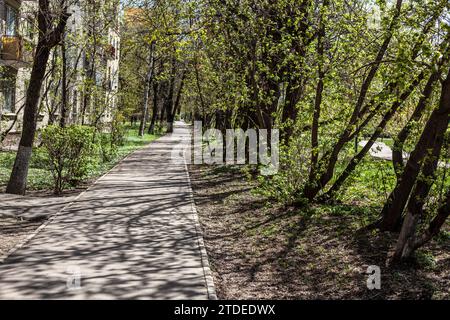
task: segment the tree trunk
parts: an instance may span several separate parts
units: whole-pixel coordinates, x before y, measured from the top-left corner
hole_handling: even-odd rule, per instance
[[[416,234],[417,225],[423,214],[423,207],[434,182],[436,169],[437,169],[442,148],[444,144],[445,134],[448,127],[448,121],[446,126],[443,120],[442,123],[443,125],[439,127],[435,138],[433,142],[432,151],[430,155],[425,158],[421,177],[419,178],[409,199],[406,216],[404,220],[393,258],[393,263],[409,258],[415,250]],[[448,84],[448,89],[447,99],[450,98],[450,80]],[[450,115],[450,107],[449,105],[447,116]],[[450,101],[445,103],[450,105]],[[442,95],[445,95],[444,90]]]
[[[49,0],[39,0],[38,26],[39,28],[39,38],[35,53],[29,84],[26,96],[23,120],[23,128],[18,150],[12,172],[7,187],[6,192],[12,194],[17,194],[21,195],[25,194],[30,159],[31,157],[37,124],[37,119],[38,105],[40,98],[40,94],[46,71],[47,63],[49,59],[51,49],[60,42],[69,16],[65,2],[62,2],[63,11],[60,16],[58,24],[53,30],[49,30],[51,26],[49,25],[50,17]]]
[[[204,126],[205,124],[205,117],[206,107],[203,95],[203,92],[201,87],[200,78],[197,62],[196,60],[195,65],[195,70],[196,85],[200,102],[201,112],[201,119],[197,116],[194,120],[202,121]]]
[[[151,121],[148,132],[150,134],[154,134],[155,132],[155,126],[158,114],[158,101],[159,85],[156,81],[153,85],[153,108]]]
[[[393,32],[398,22],[400,16],[403,0],[397,0],[395,12],[391,21],[383,42],[378,51],[376,58],[363,82],[352,114],[348,124],[331,151],[324,155],[317,166],[325,168],[318,174],[318,178],[314,174],[310,180],[306,183],[306,187],[303,191],[303,196],[305,197],[310,201],[314,200],[319,192],[323,189],[332,178],[339,154],[347,142],[352,139],[352,129],[361,115],[361,111],[369,89],[381,64],[382,60],[385,55],[393,36]]]
[[[403,211],[422,167],[422,162],[429,152],[428,150],[436,145],[443,137],[448,126],[448,119],[450,112],[450,70],[442,86],[441,98],[439,108],[433,111],[429,119],[413,152],[412,152],[403,172],[388,200],[384,206],[382,212],[382,219],[379,225],[380,229],[384,231],[395,231],[400,225]]]
[[[318,161],[319,149],[319,124],[321,112],[321,108],[323,96],[324,86],[324,79],[325,75],[324,68],[324,44],[325,30],[324,15],[322,11],[321,13],[319,27],[317,44],[318,66],[318,77],[319,79],[316,87],[316,91],[312,124],[311,127],[311,162],[309,176],[309,181],[314,181],[315,179]],[[328,0],[323,2],[323,7],[328,7]]]
[[[174,105],[173,112],[174,117],[179,114],[180,114],[181,110],[181,103],[180,105],[181,98],[183,91],[184,84],[186,76],[186,70],[183,70],[182,75],[176,97]]]
[[[414,123],[420,120],[431,96],[434,90],[435,84],[439,81],[442,69],[442,65],[447,61],[449,57],[448,53],[443,53],[447,56],[439,61],[438,66],[438,70],[434,72],[430,77],[423,91],[422,90],[422,95],[412,115],[409,119],[407,123],[398,134],[394,142],[392,153],[392,159],[395,172],[399,179],[404,168],[403,151],[404,143],[409,136]]]
[[[444,137],[442,136],[435,144],[431,157],[427,157],[425,161],[424,168],[422,172],[422,176],[417,183],[412,193],[407,206],[408,210],[404,220],[393,258],[394,263],[410,257],[414,251],[415,235],[418,223],[423,215],[423,208],[426,199],[433,184],[433,180],[435,176],[435,172],[438,165],[440,153],[442,148]]]
[[[174,111],[173,102],[175,86],[176,72],[176,61],[174,58],[172,61],[172,68],[171,77],[167,94],[167,98],[164,102],[164,104],[163,108],[165,109],[166,114],[166,118],[167,132],[169,133],[173,133]]]
[[[33,67],[30,78],[30,84],[28,88],[24,111],[22,133],[17,154],[6,192],[12,194],[24,195],[26,190],[26,186],[28,171],[36,129],[37,123],[36,123],[39,99],[47,62],[50,54],[50,48],[44,44],[38,45],[34,59]]]
[[[64,37],[63,37],[61,45],[62,70],[62,77],[61,82],[62,80],[61,95],[61,110],[60,127],[64,128],[66,125],[68,113],[67,94],[67,64],[66,47]]]
[[[168,97],[163,97],[162,102],[159,118],[159,122],[161,126],[164,123],[166,115],[165,114],[166,109],[165,106],[165,102],[167,98]],[[167,85],[164,85],[164,89],[166,89]]]
[[[327,193],[325,198],[330,198],[341,188],[344,183],[362,160],[370,150],[375,142],[380,136],[386,126],[391,119],[393,117],[404,101],[406,101],[411,94],[424,78],[424,71],[413,82],[390,107],[377,127],[367,143],[357,155],[353,157],[343,172],[333,184]]]
[[[289,140],[293,133],[293,126],[298,114],[297,105],[301,98],[304,92],[305,76],[304,72],[293,72],[292,76],[288,76],[288,79],[285,79],[287,84],[285,97],[286,97],[282,112],[281,120],[284,125],[280,133],[281,140],[285,143],[289,142]],[[298,10],[301,18],[295,31],[291,29],[288,31],[292,34],[298,33],[300,38],[294,43],[293,48],[296,56],[300,59],[302,66],[300,66],[299,70],[304,70],[307,52],[307,46],[313,38],[308,33],[310,26],[310,8],[312,1],[305,0],[300,2]]]
[[[421,236],[417,238],[414,244],[414,250],[418,249],[429,241],[438,234],[441,228],[450,214],[450,189],[447,193],[446,198],[444,202],[438,210],[437,214],[430,223],[428,228]]]
[[[155,44],[153,43],[152,42],[149,54],[149,61],[148,72],[146,78],[144,89],[143,98],[142,110],[142,114],[139,131],[139,136],[143,137],[145,133],[145,128],[148,116],[148,104],[149,96],[151,85],[152,79],[153,81],[154,65],[154,48]]]

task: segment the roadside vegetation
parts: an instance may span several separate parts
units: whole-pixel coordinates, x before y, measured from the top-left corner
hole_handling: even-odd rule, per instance
[[[450,226],[448,222],[434,240],[416,252],[415,259],[401,266],[388,266],[386,262],[396,242],[396,235],[378,231],[360,232],[376,220],[386,195],[379,191],[380,177],[380,160],[368,160],[352,179],[352,183],[341,196],[341,200],[335,204],[307,203],[300,207],[280,204],[262,192],[260,183],[254,179],[255,168],[238,166],[213,167],[204,165],[193,165],[189,167],[197,209],[204,232],[204,237],[219,298],[226,299],[449,299]],[[369,265],[381,266],[381,290],[369,290],[366,285],[367,277],[366,271]],[[388,168],[389,163],[384,161],[383,171]]]
[[[123,131],[117,145],[111,143],[112,133],[101,133],[96,137],[97,143],[89,144],[83,159],[84,164],[83,171],[76,181],[68,177],[71,181],[67,181],[62,189],[57,186],[54,177],[55,168],[50,159],[48,149],[46,149],[45,144],[35,148],[31,160],[27,186],[29,190],[53,190],[59,193],[65,189],[69,189],[88,184],[108,171],[123,158],[161,136],[162,131],[152,134],[147,133],[141,137],[138,133],[138,127],[129,123],[123,126]],[[9,179],[14,162],[15,156],[15,152],[11,151],[0,152],[0,188],[4,189]],[[81,129],[81,131],[86,131],[89,138],[93,138],[93,133],[87,129]],[[79,162],[74,162],[73,165],[80,169]],[[49,134],[54,134],[55,129],[51,130],[47,129]],[[61,137],[64,143],[67,143],[67,137]],[[67,154],[57,153],[66,159]],[[63,169],[67,172],[67,167]],[[52,140],[48,142],[56,142]]]
[[[450,140],[450,0],[396,0],[392,1],[342,0],[135,0],[119,1],[123,9],[120,30],[120,50],[110,44],[109,55],[120,61],[120,76],[116,75],[117,110],[112,110],[103,95],[112,82],[98,83],[96,66],[104,65],[105,56],[97,53],[112,39],[102,39],[98,14],[91,17],[81,42],[74,39],[72,44],[79,53],[89,43],[83,70],[69,70],[79,64],[65,63],[66,27],[70,14],[67,2],[42,0],[36,13],[41,25],[23,111],[21,136],[16,153],[0,152],[0,186],[6,193],[21,196],[28,190],[51,190],[56,194],[90,182],[105,172],[129,153],[156,138],[162,132],[173,133],[175,120],[182,119],[188,123],[201,122],[204,132],[210,129],[225,136],[228,129],[270,133],[270,152],[279,149],[279,158],[271,164],[278,169],[270,175],[263,175],[253,166],[191,166],[196,201],[221,298],[449,298]],[[79,71],[88,76],[78,89],[84,93],[84,109],[96,111],[79,119],[87,126],[72,126],[69,115],[77,109],[70,104],[65,86],[76,79]],[[365,274],[369,265],[380,266],[385,284],[380,292],[367,292]],[[54,118],[47,128],[37,131],[42,99],[55,95],[50,114]],[[244,140],[244,151],[266,144],[261,134]],[[205,149],[218,156],[217,148],[219,139],[204,139]],[[372,149],[383,143],[388,147],[388,156],[376,158]],[[63,79],[45,88],[47,73],[55,73]],[[61,53],[61,59],[50,59],[52,52]],[[118,115],[107,134],[104,129]],[[96,9],[96,1],[91,1],[92,9]]]

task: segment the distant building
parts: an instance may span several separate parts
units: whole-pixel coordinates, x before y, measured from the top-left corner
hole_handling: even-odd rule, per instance
[[[119,82],[120,37],[119,30],[119,1],[112,0],[106,1],[98,1],[95,13],[89,5],[93,0],[80,0],[70,8],[71,16],[68,22],[66,39],[68,64],[72,73],[76,73],[76,82],[69,85],[68,99],[71,108],[69,118],[70,123],[86,124],[93,123],[99,116],[101,122],[106,123],[110,122],[117,107]],[[87,37],[95,38],[97,42],[92,46],[86,41]],[[72,44],[78,42],[77,46]]]
[[[120,43],[119,0],[78,0],[68,9],[71,14],[67,25],[65,39],[69,82],[67,88],[68,114],[68,123],[89,124],[96,122],[107,123],[111,121],[118,104]],[[21,130],[26,90],[29,81],[34,48],[37,41],[36,20],[37,1],[0,0],[0,129],[1,133],[11,127],[9,140],[17,140]],[[52,52],[47,69],[49,75],[44,82],[38,120],[38,128],[60,120],[61,109],[61,47],[57,46]],[[51,68],[56,64],[57,68]]]
[[[33,16],[30,13],[35,2],[34,1],[0,0],[0,106],[0,131],[3,131],[15,124],[12,128],[11,133],[17,132],[20,129],[22,121],[22,111],[25,100],[25,93],[31,69],[33,38],[33,34],[26,32],[32,23]]]

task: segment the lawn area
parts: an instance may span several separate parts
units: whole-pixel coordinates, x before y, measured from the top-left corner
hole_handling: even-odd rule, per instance
[[[396,182],[395,173],[391,162],[389,161],[374,159],[370,157],[366,157],[357,167],[352,175],[351,175],[342,188],[336,195],[339,200],[345,203],[358,204],[362,204],[368,206],[375,206],[386,201]],[[332,181],[334,181],[337,177],[346,167],[342,165],[337,165],[336,174]]]
[[[105,162],[101,162],[90,170],[88,177],[86,177],[86,182],[94,180],[108,171],[118,163],[122,159],[134,151],[141,148],[162,135],[158,134],[153,135],[149,134],[145,134],[143,138],[138,136],[138,128],[135,126],[128,125],[123,145],[118,147],[117,154],[109,161]],[[28,186],[28,190],[45,190],[53,188],[53,179],[50,171],[42,167],[42,157],[44,157],[43,151],[39,148],[35,148],[32,157],[30,165],[27,184]],[[11,152],[0,152],[0,190],[5,190],[15,159],[15,152]]]

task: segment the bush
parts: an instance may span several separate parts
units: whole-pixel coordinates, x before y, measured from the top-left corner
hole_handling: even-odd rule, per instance
[[[108,133],[99,133],[96,137],[99,143],[101,160],[105,163],[113,160],[117,157],[118,153],[119,146],[123,146],[125,143],[125,139],[127,132],[127,128],[124,123],[125,118],[123,117],[121,113],[117,113],[114,117],[112,122],[108,125],[110,129]]]
[[[99,142],[100,142],[101,159],[103,163],[112,161],[117,155],[118,153],[118,148],[116,143],[115,143],[113,134],[100,134]]]
[[[98,147],[94,142],[94,128],[85,126],[81,126],[75,125],[64,128],[52,125],[45,128],[42,133],[42,146],[47,155],[45,162],[49,169],[52,173],[54,181],[54,190],[56,194],[60,194],[67,186],[75,186],[86,177],[91,167],[96,164],[98,157]]]
[[[124,123],[125,119],[125,117],[121,114],[119,113],[115,115],[111,125],[111,146],[123,146],[125,143],[125,138],[127,131],[127,129]]]
[[[309,163],[308,154],[309,150],[304,147],[305,143],[300,136],[298,139],[293,142],[288,146],[280,146],[280,165],[279,172],[272,176],[259,176],[258,178],[260,185],[255,191],[257,193],[270,199],[287,205],[305,203],[305,200],[300,196],[302,195],[301,191],[307,180],[309,171],[308,168]]]
[[[31,158],[30,161],[30,168],[42,168],[48,162],[48,158],[47,153],[45,149],[41,147],[37,147],[33,149],[33,153]]]

